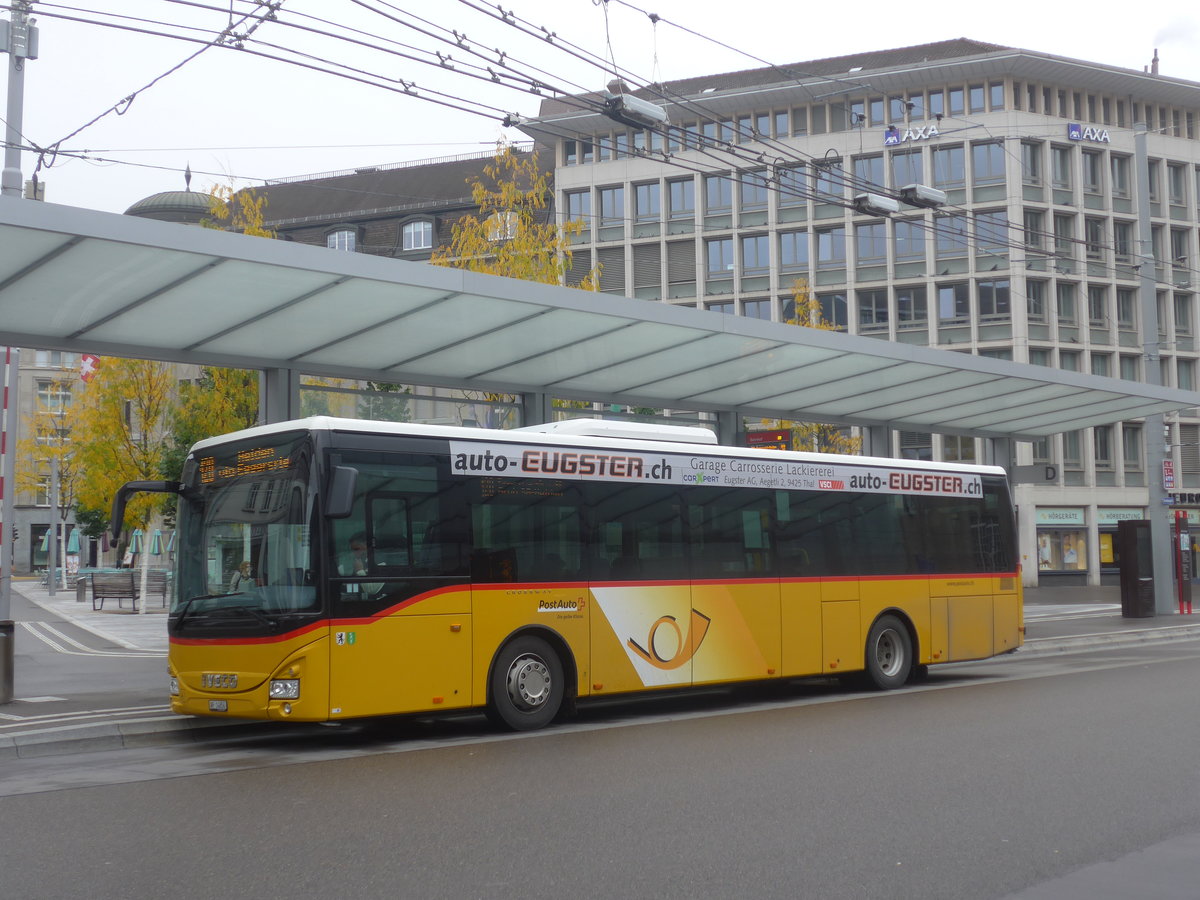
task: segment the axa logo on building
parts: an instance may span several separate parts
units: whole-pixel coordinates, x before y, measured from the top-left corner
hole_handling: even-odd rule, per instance
[[[885,130],[884,146],[894,146],[902,143],[928,139],[939,136],[939,131],[935,124],[911,128],[902,130],[894,125]]]
[[[1108,130],[1104,128],[1098,128],[1094,126],[1084,126],[1078,123],[1068,123],[1068,139],[1075,141],[1086,141],[1102,143],[1110,143],[1110,136]]]

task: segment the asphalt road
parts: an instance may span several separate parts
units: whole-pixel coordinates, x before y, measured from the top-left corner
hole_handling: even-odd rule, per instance
[[[1009,659],[938,669],[924,688],[887,695],[861,695],[821,685],[753,694],[737,703],[708,695],[593,710],[577,723],[533,735],[499,736],[474,719],[383,724],[367,731],[317,729],[308,735],[6,761],[0,776],[0,871],[5,895],[24,898],[164,896],[169,897],[709,897],[1000,898],[1088,866],[1200,831],[1200,782],[1194,771],[1200,736],[1200,641],[1039,659]],[[1144,893],[1146,897],[1194,896],[1198,870],[1190,870],[1184,886],[1194,894]],[[1101,896],[1059,892],[1037,897]]]

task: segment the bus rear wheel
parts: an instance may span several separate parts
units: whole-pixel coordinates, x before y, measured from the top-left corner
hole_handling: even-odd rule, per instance
[[[489,686],[488,716],[498,723],[517,731],[538,729],[548,725],[558,714],[565,696],[565,680],[561,660],[548,643],[540,638],[528,635],[514,639],[504,646],[495,660]]]
[[[895,615],[884,615],[875,621],[868,634],[865,656],[865,670],[870,684],[881,690],[889,690],[901,687],[909,678],[913,668],[913,653],[911,637],[904,623]]]

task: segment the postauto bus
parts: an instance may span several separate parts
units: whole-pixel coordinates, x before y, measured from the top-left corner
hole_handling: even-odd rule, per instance
[[[132,482],[114,500],[114,531],[132,491],[171,491],[179,493],[176,590],[168,618],[171,708],[182,714],[314,722],[478,707],[510,729],[537,729],[587,699],[701,685],[852,674],[880,689],[898,688],[938,663],[985,658],[1017,649],[1024,635],[1012,504],[1002,468],[723,447],[704,429],[578,419],[513,432],[312,417],[245,430],[196,444],[178,482]],[[250,577],[232,578],[245,561]]]

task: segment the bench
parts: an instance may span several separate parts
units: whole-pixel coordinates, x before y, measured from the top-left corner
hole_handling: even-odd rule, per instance
[[[137,612],[137,603],[140,598],[141,571],[133,569],[119,572],[95,572],[86,577],[90,578],[93,610],[101,611],[105,600],[116,600],[120,610],[124,599],[130,599],[133,611]],[[162,571],[149,571],[147,575],[147,597],[158,596],[164,609],[167,603],[168,583],[167,573]]]
[[[138,587],[135,580],[134,573],[131,569],[127,572],[111,573],[94,573],[90,576],[93,610],[102,610],[105,600],[117,600],[119,610],[124,599],[129,599],[135,612],[137,611]]]

